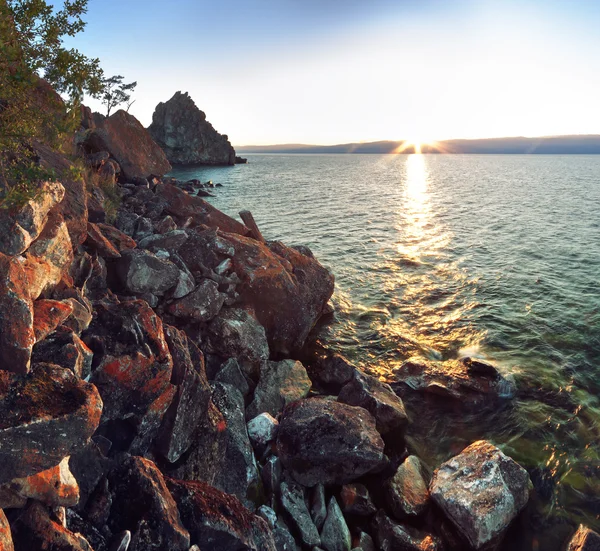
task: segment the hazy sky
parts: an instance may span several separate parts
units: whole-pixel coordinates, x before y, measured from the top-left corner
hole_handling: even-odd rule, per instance
[[[148,126],[156,103],[167,100],[178,90],[187,91],[217,130],[228,135],[233,144],[313,143],[326,144],[360,141],[412,139],[420,140],[524,135],[529,136],[574,133],[600,133],[600,0],[158,0],[89,0],[86,31],[70,42],[88,55],[99,57],[106,72],[139,81],[131,112]]]

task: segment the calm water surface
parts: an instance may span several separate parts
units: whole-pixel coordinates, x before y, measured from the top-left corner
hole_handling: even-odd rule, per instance
[[[310,246],[318,259],[336,273],[335,322],[321,330],[321,338],[366,369],[391,381],[393,369],[413,354],[437,360],[475,355],[494,361],[503,372],[514,377],[520,390],[516,399],[503,410],[479,415],[427,411],[418,403],[408,405],[414,421],[409,435],[412,447],[433,468],[477,438],[489,438],[530,471],[536,490],[533,502],[505,545],[505,549],[559,549],[578,521],[600,530],[600,156],[350,155],[251,155],[247,166],[176,170],[172,175],[185,179],[196,177],[222,183],[211,203],[234,217],[242,209],[250,209],[266,238]]]

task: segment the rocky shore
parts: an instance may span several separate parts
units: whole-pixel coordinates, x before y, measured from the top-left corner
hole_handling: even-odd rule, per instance
[[[236,221],[201,198],[201,182],[180,182],[163,176],[171,168],[168,157],[136,119],[121,110],[105,120],[84,110],[76,142],[89,170],[86,183],[77,175],[71,160],[39,144],[38,162],[55,170],[57,179],[43,183],[40,194],[20,209],[0,212],[0,504],[0,549],[66,551],[296,551],[489,550],[499,547],[509,527],[527,506],[533,489],[528,472],[490,442],[476,441],[441,465],[425,465],[408,446],[403,435],[411,422],[401,396],[451,400],[460,407],[480,407],[511,399],[515,387],[493,365],[474,359],[440,363],[409,358],[397,372],[394,389],[326,350],[309,352],[305,346],[311,330],[329,310],[335,278],[306,247],[265,240],[248,212]],[[582,525],[568,544],[569,551],[600,549],[600,537]]]

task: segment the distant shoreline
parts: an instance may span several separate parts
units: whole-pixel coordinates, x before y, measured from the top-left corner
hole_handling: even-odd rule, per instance
[[[431,154],[600,154],[600,135],[567,135],[535,138],[515,137],[503,138],[447,140],[421,145],[421,152]],[[258,153],[273,154],[321,154],[325,153],[336,154],[408,154],[415,153],[415,146],[411,145],[404,141],[380,141],[365,143],[353,143],[333,145],[288,144],[257,146],[235,146],[239,154],[254,154]]]

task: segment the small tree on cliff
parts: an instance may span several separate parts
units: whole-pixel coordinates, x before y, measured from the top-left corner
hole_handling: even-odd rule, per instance
[[[79,103],[85,93],[97,97],[102,90],[103,81],[98,59],[89,59],[78,51],[63,47],[63,37],[77,35],[85,26],[82,16],[86,13],[87,0],[64,0],[62,7],[44,0],[0,0],[0,207],[10,207],[21,203],[35,195],[38,181],[49,176],[37,164],[33,145],[39,140],[57,147],[63,136],[74,129],[79,115]],[[41,77],[56,91],[63,95],[64,101],[45,84]],[[51,108],[46,104],[53,97]]]
[[[102,103],[107,106],[107,116],[110,116],[112,109],[123,103],[128,104],[128,109],[133,102],[130,103],[131,94],[137,85],[136,81],[125,85],[123,82],[124,77],[120,75],[116,75],[103,80],[104,90],[102,97]]]

